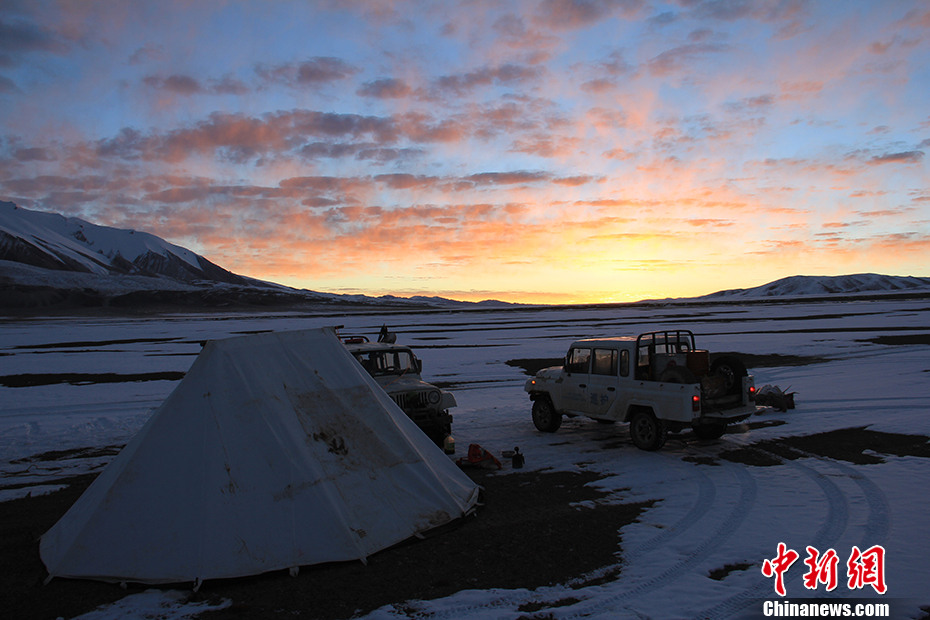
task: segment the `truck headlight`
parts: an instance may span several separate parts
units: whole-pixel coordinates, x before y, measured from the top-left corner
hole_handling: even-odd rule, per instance
[[[433,390],[428,393],[427,398],[429,403],[434,404],[438,404],[441,399],[441,393],[437,390]]]

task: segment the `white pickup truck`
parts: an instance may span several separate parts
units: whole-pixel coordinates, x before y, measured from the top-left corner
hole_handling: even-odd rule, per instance
[[[542,432],[555,432],[560,427],[562,416],[585,416],[604,422],[629,422],[631,438],[636,446],[645,450],[658,450],[665,443],[668,432],[678,432],[689,427],[701,439],[717,439],[724,433],[727,424],[742,421],[756,412],[754,380],[740,360],[733,356],[721,356],[711,363],[709,352],[695,348],[694,334],[686,329],[645,333],[635,338],[627,337],[578,340],[571,345],[563,366],[543,369],[527,381],[524,388],[533,402],[532,415],[535,426]]]

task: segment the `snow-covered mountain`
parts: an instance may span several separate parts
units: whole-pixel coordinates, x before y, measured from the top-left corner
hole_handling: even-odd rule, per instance
[[[312,304],[330,306],[401,308],[459,307],[472,304],[439,298],[372,297],[363,295],[339,295],[292,288],[235,274],[187,249],[145,232],[96,225],[78,218],[25,209],[11,202],[0,201],[0,310],[27,311],[108,306],[146,308],[275,307]]]
[[[908,276],[904,277],[875,274],[855,274],[840,276],[793,276],[780,279],[754,288],[724,290],[698,298],[704,300],[742,299],[815,296],[842,294],[923,291],[930,293],[930,278]]]
[[[77,218],[25,209],[10,202],[0,202],[0,259],[47,269],[102,275],[135,275],[166,278],[183,282],[193,282],[203,280],[242,285],[256,285],[260,282],[231,273],[190,250],[170,243],[150,233],[96,225]]]

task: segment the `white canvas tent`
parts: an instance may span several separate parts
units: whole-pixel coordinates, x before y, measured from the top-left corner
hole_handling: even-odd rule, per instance
[[[208,342],[185,377],[139,432],[54,527],[41,538],[40,554],[51,576],[151,583],[167,583],[242,576],[324,562],[361,559],[416,534],[451,521],[471,511],[477,499],[477,487],[413,423],[354,360],[330,328],[248,336]]]

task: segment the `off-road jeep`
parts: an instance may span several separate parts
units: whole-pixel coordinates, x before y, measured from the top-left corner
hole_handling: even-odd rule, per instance
[[[444,447],[444,440],[451,435],[452,418],[448,410],[457,405],[454,395],[422,380],[422,363],[407,346],[398,345],[388,341],[371,342],[365,337],[343,337],[344,344],[358,361],[395,402],[421,429],[437,446]]]
[[[628,422],[633,443],[643,450],[657,450],[664,444],[669,432],[680,432],[689,426],[700,439],[717,439],[724,433],[727,424],[744,420],[756,411],[754,380],[739,359],[733,356],[721,356],[711,363],[709,352],[695,348],[694,334],[686,329],[645,333],[635,338],[627,337],[578,340],[570,346],[563,366],[543,369],[525,383],[525,389],[533,403],[532,415],[535,426],[541,431],[554,432],[559,428],[563,416],[586,416],[604,422]]]

